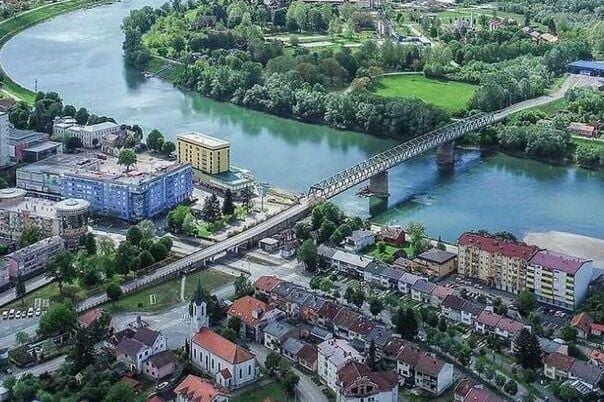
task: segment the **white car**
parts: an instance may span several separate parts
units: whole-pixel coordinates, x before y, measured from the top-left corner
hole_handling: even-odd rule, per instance
[[[15,318],[18,319],[22,318],[21,317],[21,313],[22,312],[18,311],[15,313]]]
[[[40,316],[41,312],[41,309],[38,307],[35,311],[35,315],[38,316]]]
[[[8,318],[8,311],[4,310],[6,311],[3,311],[2,315],[2,319],[4,320]]]
[[[15,316],[15,310],[13,309],[12,308],[9,312],[8,317],[9,319],[13,319]]]

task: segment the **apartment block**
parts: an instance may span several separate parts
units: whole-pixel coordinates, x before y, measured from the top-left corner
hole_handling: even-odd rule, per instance
[[[118,124],[113,122],[105,122],[92,125],[80,125],[72,118],[59,118],[53,122],[53,138],[75,137],[81,140],[83,147],[88,148],[100,147],[104,137],[117,134],[123,131],[122,127]]]
[[[584,299],[588,291],[588,287],[592,277],[592,261],[547,250],[543,250],[536,253],[529,262],[527,269],[526,288],[534,293],[538,301],[572,310],[576,308]]]
[[[177,151],[178,161],[182,163],[190,163],[193,168],[207,174],[217,174],[229,171],[230,165],[230,143],[221,139],[195,132],[177,135]]]
[[[3,257],[7,262],[8,273],[11,278],[23,277],[27,278],[43,271],[49,261],[61,251],[64,249],[64,242],[62,238],[58,236],[52,236],[15,251]]]
[[[525,285],[528,262],[539,249],[538,247],[510,240],[504,240],[483,234],[467,232],[461,235],[458,240],[458,271],[460,275],[478,279],[486,282],[500,290],[516,293],[524,289]]]

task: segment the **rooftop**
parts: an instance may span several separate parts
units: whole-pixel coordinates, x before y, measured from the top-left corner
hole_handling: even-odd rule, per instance
[[[324,356],[337,367],[341,367],[349,361],[352,360],[361,360],[362,358],[358,351],[351,346],[347,341],[340,339],[331,339],[318,344],[318,353]]]
[[[337,250],[333,255],[333,259],[362,269],[366,269],[369,265],[373,263],[373,259],[371,257],[359,255],[354,253],[347,252],[342,250]]]
[[[549,270],[561,271],[571,275],[574,275],[582,266],[591,261],[591,260],[584,259],[563,254],[548,250],[540,250],[530,259],[530,264],[540,266]]]
[[[357,399],[377,394],[382,392],[391,391],[397,387],[398,377],[393,370],[378,372],[371,371],[367,365],[354,361],[350,361],[338,371],[338,378],[341,385],[341,393]]]
[[[251,353],[227,339],[207,328],[203,328],[193,337],[192,342],[204,349],[230,363],[235,364],[241,363],[255,358],[255,356]]]
[[[269,324],[264,328],[263,332],[279,339],[281,339],[285,337],[296,329],[292,326],[284,322],[276,321]]]
[[[281,279],[280,279],[275,276],[261,276],[256,280],[254,284],[257,289],[267,292],[269,292],[277,285],[281,282]]]
[[[216,387],[213,383],[208,380],[190,374],[181,382],[180,382],[174,390],[174,394],[184,396],[188,400],[194,402],[211,402],[215,400],[216,396],[222,393],[220,389]]]
[[[569,66],[579,68],[584,68],[595,69],[604,70],[604,62],[600,61],[595,61],[579,60],[568,64]]]
[[[476,233],[466,232],[459,237],[458,242],[459,245],[476,247],[487,252],[500,254],[510,258],[516,258],[523,259],[528,261],[539,249],[538,247],[510,240],[502,240],[497,238]]]
[[[451,260],[457,257],[457,255],[453,253],[435,248],[434,248],[422,253],[417,256],[418,259],[438,264],[442,264]]]
[[[177,135],[177,141],[183,141],[187,142],[207,148],[212,149],[219,149],[224,148],[230,146],[229,142],[218,138],[197,132],[190,132]]]
[[[253,326],[260,322],[263,314],[271,309],[268,304],[265,303],[250,296],[245,296],[234,301],[228,311],[228,315],[239,317],[246,325]]]

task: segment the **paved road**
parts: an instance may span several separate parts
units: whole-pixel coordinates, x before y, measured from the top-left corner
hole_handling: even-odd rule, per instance
[[[40,275],[27,280],[25,283],[26,292],[28,293],[41,287],[51,282],[54,279],[49,278],[44,275]],[[16,300],[14,289],[15,288],[11,288],[1,293],[0,294],[0,306],[6,305]]]

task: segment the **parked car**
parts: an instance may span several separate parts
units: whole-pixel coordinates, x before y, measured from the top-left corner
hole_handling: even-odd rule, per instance
[[[8,312],[8,317],[9,319],[13,319],[15,316],[15,311],[14,309],[10,309],[9,314]]]
[[[15,318],[18,319],[22,318],[21,317],[21,311],[17,311],[15,314]]]
[[[2,314],[2,319],[5,320],[8,318],[8,311],[4,310]]]

